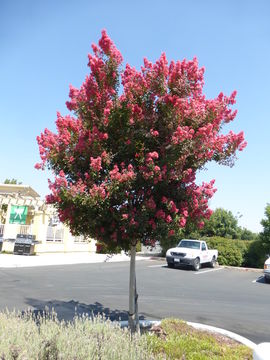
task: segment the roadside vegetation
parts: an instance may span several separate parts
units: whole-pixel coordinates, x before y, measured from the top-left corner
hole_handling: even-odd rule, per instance
[[[189,224],[186,228],[181,230],[172,238],[162,238],[161,243],[163,257],[169,248],[174,247],[178,244],[180,240],[184,238],[205,240],[207,242],[209,249],[217,249],[219,254],[218,257],[218,263],[222,265],[242,267],[262,268],[267,254],[270,254],[270,205],[268,204],[265,210],[265,218],[260,222],[263,227],[263,231],[257,234],[245,228],[241,228],[238,224],[238,220],[240,216],[234,216],[231,211],[220,208],[215,210],[209,220],[205,220],[205,226],[201,229],[194,228],[193,224]]]
[[[196,330],[183,321],[174,319],[167,319],[162,321],[160,326],[156,328],[156,336],[148,336],[147,339],[149,347],[154,353],[154,354],[163,355],[165,359],[172,359],[213,360],[221,359],[230,360],[252,359],[252,350],[247,347],[221,335],[215,334],[205,331]]]
[[[218,359],[231,360],[252,359],[252,350],[227,338],[196,330],[189,326],[184,321],[169,319],[162,321],[161,325],[154,327],[153,331],[142,334],[135,334],[131,336],[128,329],[121,329],[119,325],[105,319],[101,316],[92,319],[86,316],[75,318],[73,322],[58,321],[56,314],[34,317],[31,311],[21,316],[15,313],[4,312],[0,314],[0,360],[7,360],[88,360],[100,360],[119,359],[128,360],[190,359],[195,360]]]

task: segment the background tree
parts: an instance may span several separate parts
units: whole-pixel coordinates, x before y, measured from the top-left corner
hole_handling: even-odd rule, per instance
[[[21,182],[20,182],[16,179],[12,178],[13,179],[5,179],[4,184],[18,184],[19,185],[23,183]]]
[[[129,324],[133,332],[138,318],[135,267],[136,244],[139,240],[146,245],[152,244],[157,240],[175,235],[179,229],[191,223],[203,228],[205,218],[209,218],[211,212],[208,208],[208,201],[214,194],[214,181],[200,185],[195,184],[196,172],[209,161],[213,160],[221,164],[233,165],[236,150],[242,150],[245,146],[243,131],[236,135],[231,131],[226,135],[220,132],[222,126],[235,119],[236,113],[229,108],[235,103],[236,91],[229,98],[221,93],[217,98],[208,100],[202,93],[204,68],[199,68],[196,57],[191,62],[186,60],[168,63],[164,53],[154,64],[145,59],[142,69],[138,71],[127,64],[121,75],[122,89],[119,88],[122,56],[104,30],[98,45],[92,45],[94,54],[88,56],[90,72],[80,89],[70,88],[70,99],[67,103],[68,108],[75,116],[63,116],[58,112],[56,122],[57,132],[53,133],[47,129],[37,138],[42,162],[36,165],[37,169],[47,167],[55,172],[55,181],[50,183],[51,194],[47,198],[48,202],[55,205],[58,210],[60,220],[66,223],[74,234],[82,234],[93,237],[106,244],[111,251],[118,247],[130,251],[130,279]]]
[[[257,240],[258,238],[258,234],[251,231],[244,227],[245,228],[241,228],[241,232],[240,233],[241,237],[239,237],[243,240]]]
[[[233,215],[231,211],[226,210],[222,208],[216,208],[213,212],[209,220],[205,220],[205,226],[200,232],[202,236],[217,236],[236,239],[241,237],[241,231],[238,225],[238,221],[237,217]]]
[[[261,224],[263,226],[263,230],[260,234],[259,238],[263,247],[265,251],[265,254],[270,254],[270,204],[267,204],[266,208],[265,209],[265,217],[266,218],[262,219]]]

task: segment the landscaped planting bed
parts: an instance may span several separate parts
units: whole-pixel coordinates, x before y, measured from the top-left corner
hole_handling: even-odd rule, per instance
[[[92,318],[85,316],[75,318],[72,322],[58,321],[56,314],[35,317],[30,311],[22,316],[14,312],[6,312],[0,313],[0,360],[88,360],[100,360],[117,359],[130,360],[187,359],[226,359],[234,360],[252,359],[252,352],[248,348],[222,336],[210,334],[206,332],[198,331],[179,320],[166,319],[159,326],[148,332],[131,336],[128,329],[121,329],[119,324],[113,323],[101,316]]]

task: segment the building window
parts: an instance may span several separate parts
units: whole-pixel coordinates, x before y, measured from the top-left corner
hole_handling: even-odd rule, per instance
[[[4,237],[3,236],[4,230],[4,224],[0,224],[0,238]]]
[[[49,242],[63,242],[64,234],[64,228],[59,226],[48,226],[47,228],[46,241]]]
[[[88,243],[88,242],[87,238],[81,235],[82,236],[75,236],[73,237],[74,241],[74,243]]]

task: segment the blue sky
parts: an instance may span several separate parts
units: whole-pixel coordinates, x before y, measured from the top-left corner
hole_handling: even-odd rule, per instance
[[[236,131],[244,130],[248,145],[232,169],[212,164],[197,176],[200,182],[215,179],[218,190],[210,204],[212,208],[221,207],[232,211],[234,215],[241,214],[239,224],[255,231],[261,231],[260,222],[264,215],[264,208],[270,200],[269,184],[270,170],[269,164],[270,146],[269,138],[270,130],[270,87],[270,4],[269,0],[183,1],[138,0],[134,1],[49,0],[45,1],[35,0],[0,0],[0,116],[1,130],[0,153],[0,182],[8,178],[15,178],[31,186],[43,197],[48,193],[47,180],[49,173],[35,170],[34,165],[39,159],[36,137],[46,127],[53,130],[57,111],[67,114],[65,102],[68,98],[69,84],[79,87],[88,72],[87,59],[91,44],[98,41],[101,31],[104,27],[123,55],[125,61],[138,68],[142,65],[143,56],[155,61],[164,50],[169,60],[198,57],[200,66],[205,66],[205,92],[208,98],[216,97],[220,91],[230,94],[235,88],[238,92],[237,101],[238,117],[227,128]]]

